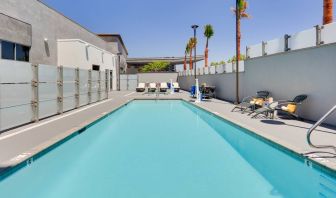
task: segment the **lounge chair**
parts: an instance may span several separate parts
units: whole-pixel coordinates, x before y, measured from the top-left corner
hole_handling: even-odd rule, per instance
[[[175,82],[173,84],[174,92],[179,92],[180,90],[180,88],[179,83]]]
[[[148,92],[156,92],[157,88],[156,83],[150,83],[148,88]]]
[[[247,111],[249,109],[253,110],[252,111],[258,107],[264,106],[263,105],[264,101],[269,97],[270,93],[267,91],[258,91],[256,95],[257,96],[249,96],[244,98],[241,103],[235,106],[232,110],[232,113],[235,109],[239,109],[243,113]]]
[[[200,88],[200,90],[202,95],[202,99],[210,99],[215,97],[215,93],[216,87],[214,86],[210,86],[202,85]]]
[[[136,92],[144,92],[146,88],[145,83],[139,83],[137,89],[136,87]]]
[[[297,106],[301,104],[302,104],[303,101],[307,99],[307,95],[298,95],[300,96],[296,96],[293,100],[284,100],[271,103],[270,104],[254,111],[255,115],[252,116],[252,118],[254,118],[261,114],[263,114],[267,116],[271,114],[273,119],[274,117],[274,112],[277,111],[280,113],[283,113],[289,115],[294,118],[299,119],[299,117],[297,113]]]
[[[159,87],[160,92],[167,92],[168,88],[168,86],[166,82],[162,82],[161,84],[160,82],[160,89]]]

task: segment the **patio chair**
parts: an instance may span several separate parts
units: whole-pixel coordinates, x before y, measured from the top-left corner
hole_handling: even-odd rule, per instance
[[[146,88],[145,83],[139,83],[137,89],[136,87],[136,92],[144,92]]]
[[[215,93],[216,87],[214,86],[208,86],[202,85],[200,88],[200,90],[202,94],[202,99],[210,99],[215,97]]]
[[[287,115],[295,118],[296,119],[300,119],[298,114],[297,113],[298,106],[302,104],[307,98],[308,96],[304,94],[296,96],[293,100],[281,101],[279,101],[279,105],[276,108],[276,109],[278,112],[278,113]]]
[[[257,96],[249,96],[244,98],[241,103],[235,106],[232,110],[232,113],[235,109],[239,109],[243,113],[247,111],[249,109],[253,110],[252,111],[258,107],[264,106],[262,105],[269,96],[271,94],[267,91],[258,91],[256,95]]]
[[[163,93],[167,92],[168,88],[168,86],[166,82],[162,82],[161,84],[160,82],[160,89],[159,87],[160,92],[164,92]]]
[[[175,82],[173,84],[174,92],[179,92],[180,90],[180,88],[179,83]]]
[[[292,101],[288,100],[279,101],[271,103],[268,105],[258,109],[257,109],[250,114],[254,113],[256,114],[251,117],[254,118],[258,116],[258,115],[263,114],[267,117],[271,114],[271,118],[274,119],[274,112],[277,111],[281,113],[284,113],[291,116],[297,118],[295,119],[299,119],[299,117],[296,113],[298,104],[299,105],[302,104],[302,103],[305,99],[306,101],[307,95],[298,95],[300,96],[296,96]]]
[[[156,83],[150,83],[148,88],[148,92],[156,92],[157,88]]]

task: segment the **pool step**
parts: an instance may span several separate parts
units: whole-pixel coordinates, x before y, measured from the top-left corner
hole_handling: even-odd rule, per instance
[[[336,197],[336,181],[329,177],[324,175],[320,175],[320,184],[319,182],[320,189],[319,196],[322,198]]]

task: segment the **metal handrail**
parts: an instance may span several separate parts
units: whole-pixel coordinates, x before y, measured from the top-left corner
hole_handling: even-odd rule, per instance
[[[307,139],[308,144],[312,147],[314,148],[321,149],[327,149],[325,148],[333,149],[336,153],[336,147],[332,145],[314,145],[311,141],[311,135],[314,130],[319,126],[332,114],[336,111],[336,105],[331,109],[319,120],[308,130]]]

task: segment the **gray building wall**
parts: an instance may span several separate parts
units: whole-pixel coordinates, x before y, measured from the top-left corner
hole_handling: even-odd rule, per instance
[[[69,19],[37,0],[1,0],[0,7],[0,12],[11,17],[22,21],[31,25],[32,30],[30,36],[20,23],[16,24],[7,19],[7,20],[2,17],[0,20],[0,38],[14,42],[20,42],[23,40],[31,40],[30,62],[55,65],[57,64],[57,39],[81,39],[98,47],[108,51],[113,52],[113,46],[108,46],[108,43],[93,33]],[[8,33],[3,33],[3,30],[11,30],[12,37],[8,37]],[[45,38],[49,39],[47,43],[43,42]]]
[[[293,51],[252,59],[248,59],[245,63],[245,72],[241,73],[241,98],[251,95],[255,95],[258,90],[268,90],[276,100],[291,99],[300,94],[307,94],[308,98],[300,108],[298,113],[304,118],[316,121],[326,113],[331,108],[336,104],[336,44],[332,44],[323,46]],[[200,81],[217,87],[217,96],[223,99],[233,101],[235,96],[234,87],[235,89],[235,81],[234,74],[222,74],[220,75],[205,75],[199,77]],[[179,77],[180,86],[186,89],[190,89],[193,77]],[[336,114],[326,121],[330,124],[336,125]]]

